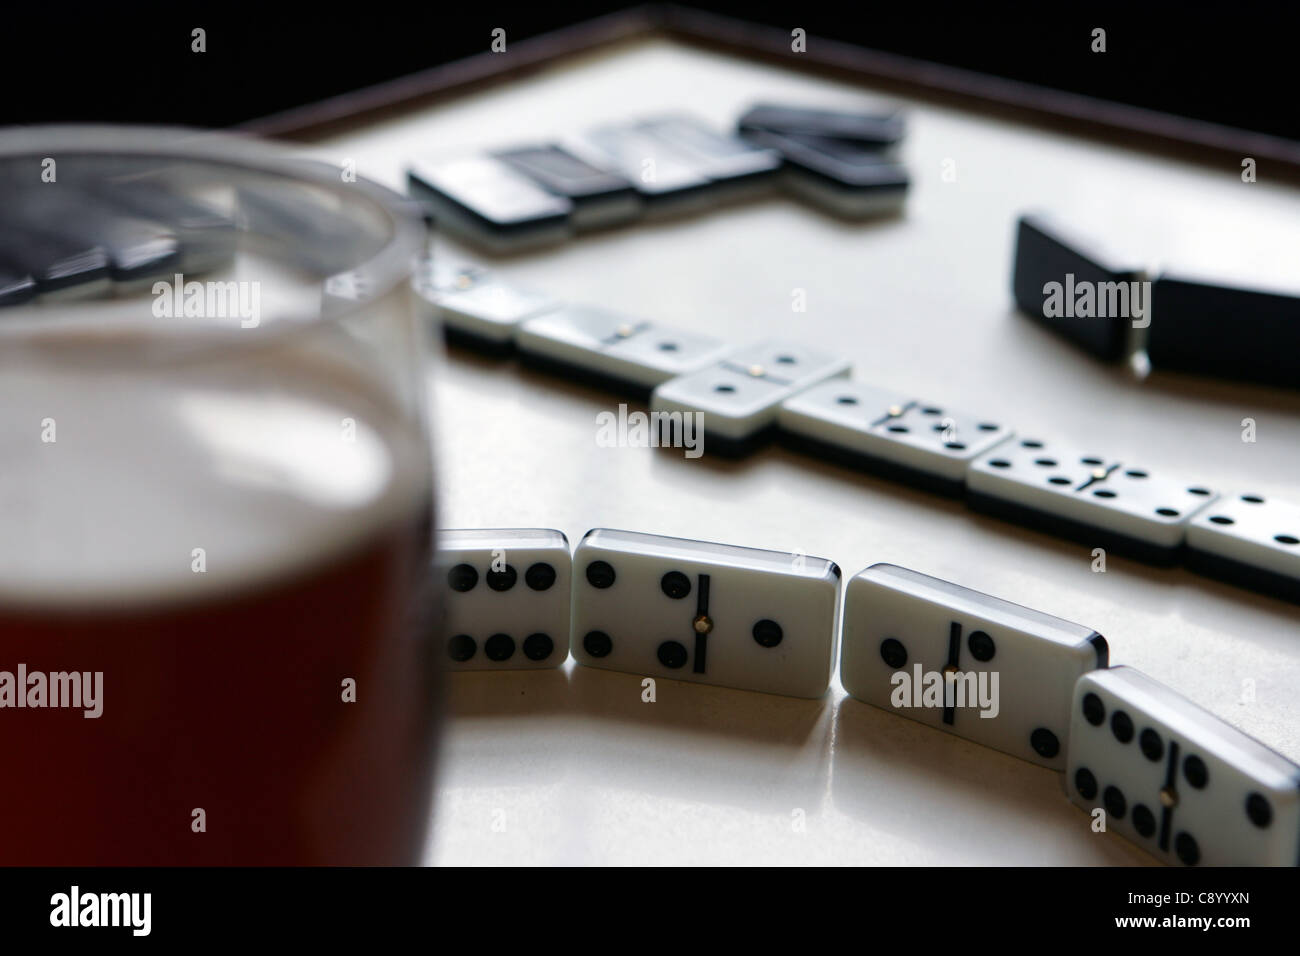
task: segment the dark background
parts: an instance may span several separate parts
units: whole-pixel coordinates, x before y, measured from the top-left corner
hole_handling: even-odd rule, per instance
[[[1,124],[64,121],[126,121],[208,126],[231,125],[486,51],[492,28],[503,27],[514,42],[635,4],[574,2],[509,5],[465,0],[408,6],[337,0],[329,3],[187,5],[12,3],[0,17]],[[803,27],[811,37],[826,37],[1083,94],[1300,140],[1294,32],[1282,6],[1273,11],[1255,4],[1218,6],[1219,13],[1172,5],[1092,4],[1080,11],[1016,5],[977,10],[926,3],[701,3],[687,5],[782,28]],[[207,29],[208,52],[190,52],[190,30],[197,25]],[[1091,53],[1091,30],[1099,25],[1107,30],[1107,54]]]

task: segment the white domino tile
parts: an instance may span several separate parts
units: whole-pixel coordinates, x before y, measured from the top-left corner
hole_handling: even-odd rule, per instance
[[[850,361],[794,343],[772,340],[735,352],[724,360],[699,371],[666,382],[655,389],[651,402],[652,410],[662,412],[703,413],[705,435],[743,442],[776,423],[781,403],[789,397],[826,379],[847,376],[851,368]]]
[[[840,678],[849,694],[867,703],[1047,767],[1063,770],[1073,687],[1080,675],[1108,663],[1108,648],[1103,637],[1090,628],[904,568],[877,563],[851,579],[846,588]]]
[[[561,532],[547,529],[476,529],[439,531],[434,571],[445,614],[442,629],[442,662],[450,670],[506,670],[556,667],[566,660],[569,635],[572,561],[567,539]]]
[[[972,495],[982,495],[1050,516],[1107,531],[1162,549],[1174,549],[1182,545],[1189,521],[1217,497],[1206,485],[1159,476],[1131,460],[1121,461],[1051,443],[1023,437],[1005,443],[978,458],[967,472],[967,486]]]
[[[1224,496],[1196,516],[1188,526],[1187,545],[1194,551],[1235,562],[1246,572],[1255,569],[1293,581],[1294,591],[1300,595],[1300,505],[1272,497],[1248,493]]]
[[[618,380],[647,390],[661,383],[704,367],[718,360],[733,349],[719,339],[592,306],[568,305],[526,321],[518,329],[516,343],[520,350],[597,375]]]
[[[834,562],[809,556],[598,528],[588,533],[575,549],[571,651],[580,664],[658,678],[668,678],[806,698],[821,697],[830,683],[838,632],[840,573]]]
[[[1066,779],[1070,799],[1095,816],[1100,809],[1108,832],[1119,833],[1162,860],[1173,864],[1213,866],[1242,865],[1296,866],[1300,861],[1300,767],[1149,677],[1127,666],[1089,673],[1080,679],[1074,693]]]
[[[971,462],[1013,435],[1006,425],[988,417],[979,417],[893,391],[834,378],[787,398],[779,409],[778,424],[783,431],[855,455],[939,479],[953,485],[962,485]]]

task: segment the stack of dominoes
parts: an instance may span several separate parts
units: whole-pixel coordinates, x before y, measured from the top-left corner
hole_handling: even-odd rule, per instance
[[[464,152],[413,162],[407,171],[410,191],[428,204],[440,228],[490,252],[505,252],[563,241],[574,234],[625,223],[642,216],[651,219],[700,211],[725,200],[756,195],[779,183],[796,196],[842,218],[859,219],[898,210],[903,204],[910,180],[893,149],[903,138],[904,124],[899,112],[863,113],[762,105],[750,109],[740,120],[736,134],[718,130],[688,114],[673,114],[601,125],[561,141],[519,145],[491,151]]]
[[[505,670],[556,667],[571,655],[583,666],[815,699],[827,692],[839,651],[841,683],[852,697],[1065,774],[1070,800],[1160,859],[1185,865],[1296,865],[1300,857],[1300,767],[1130,667],[1110,667],[1107,641],[1093,629],[887,563],[870,566],[846,584],[841,615],[841,572],[834,562],[814,557],[605,529],[588,531],[572,554],[562,532],[532,529],[442,532],[436,570],[445,588],[444,658],[451,669]]]
[[[964,497],[973,509],[1162,566],[1182,563],[1204,575],[1300,603],[1300,506],[1249,492],[1224,495],[1206,484],[1156,474],[1136,461],[1015,433],[1007,423],[849,380],[850,362],[798,344],[773,341],[740,348],[705,334],[589,306],[563,304],[541,292],[517,288],[478,267],[429,266],[415,280],[419,298],[452,338],[498,352],[517,350],[524,362],[645,399],[666,443],[692,441],[714,453],[740,455],[775,436],[809,452],[940,493]]]

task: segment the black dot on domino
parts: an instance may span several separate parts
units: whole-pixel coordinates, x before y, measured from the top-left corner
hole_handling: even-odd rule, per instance
[[[1119,743],[1128,744],[1134,736],[1134,727],[1131,719],[1125,711],[1117,710],[1111,716],[1111,729],[1114,736]]]
[[[1181,862],[1188,866],[1192,866],[1199,862],[1200,857],[1199,848],[1194,838],[1186,832],[1181,832],[1176,835],[1174,842],[1175,852]]]
[[[587,633],[583,639],[583,647],[590,656],[600,658],[607,656],[612,651],[612,641],[608,634],[602,631],[594,630]]]
[[[762,619],[755,623],[752,629],[753,638],[761,647],[770,648],[779,645],[783,638],[783,630],[778,623],[769,619]]]
[[[1055,734],[1048,729],[1039,727],[1031,733],[1030,740],[1031,746],[1036,753],[1046,758],[1056,757],[1060,750],[1059,740]]]
[[[1272,818],[1272,810],[1269,802],[1263,795],[1253,792],[1248,795],[1245,805],[1247,816],[1256,827],[1263,828],[1270,826]]]
[[[1203,789],[1206,785],[1208,778],[1208,770],[1203,760],[1195,755],[1190,755],[1183,761],[1183,771],[1188,784],[1197,789]]]
[[[1115,819],[1122,819],[1127,811],[1127,802],[1123,792],[1114,786],[1108,786],[1103,793],[1103,803],[1108,814]]]
[[[907,663],[907,651],[903,644],[895,638],[887,638],[880,644],[880,653],[882,658],[887,665],[895,670],[901,668]]]
[[[1157,732],[1148,728],[1143,730],[1139,736],[1139,745],[1144,756],[1151,761],[1160,761],[1164,752],[1163,741]]]
[[[486,641],[484,647],[485,655],[491,660],[500,662],[507,660],[513,655],[515,648],[515,642],[510,636],[503,633],[498,633],[490,636]]]
[[[448,642],[448,654],[453,661],[462,662],[469,660],[474,656],[477,648],[474,639],[468,635],[462,634],[452,637]]]
[[[466,592],[471,590],[476,586],[478,579],[478,573],[473,566],[466,564],[457,564],[448,571],[448,584],[456,592]]]
[[[1076,789],[1083,798],[1090,800],[1094,798],[1098,791],[1098,784],[1094,775],[1087,768],[1081,767],[1076,770],[1074,780]]]
[[[1085,718],[1091,726],[1100,726],[1105,720],[1105,707],[1099,696],[1093,693],[1086,693],[1082,700],[1082,711]]]
[[[613,567],[605,561],[593,561],[587,566],[586,573],[587,579],[592,586],[602,589],[612,586],[616,577]]]
[[[1140,835],[1146,838],[1152,837],[1156,830],[1156,820],[1151,810],[1143,804],[1135,804],[1130,817],[1134,827]]]
[[[523,643],[523,652],[528,659],[535,661],[541,661],[547,659],[551,654],[554,648],[553,640],[546,634],[538,632],[527,636]]]
[[[994,657],[996,649],[993,639],[985,632],[977,630],[969,634],[968,645],[971,653],[978,661],[987,662]]]
[[[544,562],[533,563],[525,572],[525,581],[528,587],[535,591],[544,591],[549,589],[554,583],[556,579],[555,569],[549,564]]]
[[[514,586],[517,580],[517,573],[513,566],[507,565],[503,570],[489,570],[485,575],[486,582],[493,591],[503,592],[509,590]]]
[[[678,571],[669,571],[661,578],[661,589],[666,596],[673,599],[682,599],[689,595],[691,588],[690,578]]]
[[[663,666],[672,669],[682,668],[687,661],[687,651],[683,644],[676,641],[665,641],[659,645],[657,652],[658,659]]]

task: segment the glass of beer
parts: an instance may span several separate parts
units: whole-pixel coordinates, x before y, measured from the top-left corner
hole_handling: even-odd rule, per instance
[[[418,862],[431,810],[437,702],[427,567],[433,532],[432,468],[425,399],[424,338],[409,300],[411,270],[424,245],[424,226],[400,196],[348,173],[248,139],[175,130],[50,127],[0,131],[0,766],[0,863],[43,865],[389,864]]]

